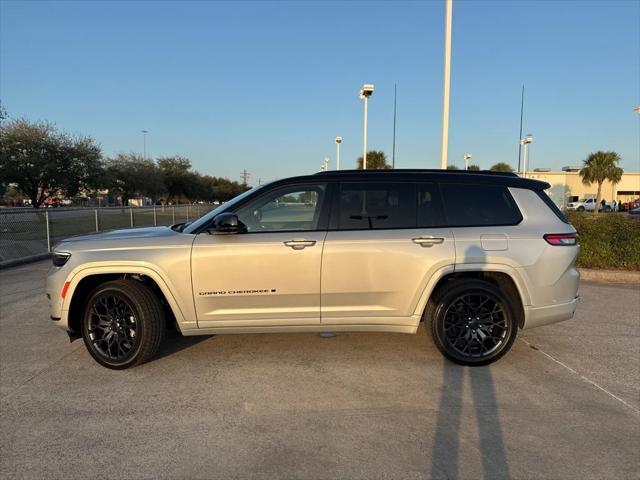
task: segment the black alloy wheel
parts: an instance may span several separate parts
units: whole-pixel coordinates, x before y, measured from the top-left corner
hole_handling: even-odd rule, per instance
[[[165,326],[165,316],[158,297],[149,287],[137,280],[123,279],[107,282],[98,286],[91,294],[85,305],[82,323],[82,336],[88,351],[97,362],[108,368],[123,369],[146,362],[155,355],[164,336]]]
[[[449,286],[438,295],[426,312],[432,336],[436,345],[444,356],[457,363],[474,366],[492,363],[509,351],[517,335],[517,322],[511,302],[498,287],[491,283],[479,280],[460,280]]]

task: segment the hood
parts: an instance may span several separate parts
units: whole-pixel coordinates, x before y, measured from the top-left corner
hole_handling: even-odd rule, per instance
[[[92,234],[76,236],[63,239],[62,242],[81,241],[103,241],[127,239],[142,238],[163,237],[177,234],[170,227],[164,226],[159,227],[154,227],[138,228],[114,230],[105,232],[100,232]]]

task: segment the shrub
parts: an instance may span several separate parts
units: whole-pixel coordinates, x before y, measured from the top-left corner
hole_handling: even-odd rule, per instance
[[[567,217],[579,234],[579,241],[581,248],[577,260],[578,267],[593,268],[604,268],[634,270],[640,270],[640,222],[630,219],[624,214],[608,214],[596,215],[586,212],[567,212]]]

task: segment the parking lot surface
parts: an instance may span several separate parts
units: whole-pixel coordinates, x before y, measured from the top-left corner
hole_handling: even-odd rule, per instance
[[[511,353],[490,367],[464,368],[443,360],[422,327],[417,335],[356,333],[323,338],[316,334],[235,335],[185,338],[170,334],[159,356],[148,364],[125,371],[110,371],[95,364],[80,341],[70,344],[65,333],[49,324],[43,281],[48,261],[0,271],[0,475],[4,478],[248,478],[264,479],[307,478],[401,479],[436,478],[518,478],[529,479],[638,478],[640,467],[640,286],[581,285],[582,302],[574,320],[521,333]]]

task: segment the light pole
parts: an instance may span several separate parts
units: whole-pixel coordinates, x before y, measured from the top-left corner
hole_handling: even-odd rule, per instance
[[[470,154],[464,154],[463,158],[465,163],[465,170],[468,170],[468,161],[472,159],[472,155]]]
[[[524,145],[523,171],[522,172],[523,177],[527,177],[527,171],[529,156],[528,151],[528,147],[533,141],[533,136],[530,134],[528,134],[527,137],[521,139],[519,144]]]
[[[329,166],[330,158],[328,157],[324,157],[323,161],[324,171],[328,171],[329,170]]]
[[[363,170],[366,170],[367,166],[367,133],[368,111],[368,99],[372,94],[374,90],[374,84],[364,84],[359,93],[360,98],[364,100],[364,118],[363,141]]]
[[[336,169],[340,171],[340,145],[342,141],[343,140],[341,136],[337,136],[336,138],[335,136],[336,152]]]
[[[441,169],[447,169],[448,146],[449,112],[450,82],[451,60],[451,41],[452,19],[452,0],[445,0],[446,13],[445,18],[445,43],[444,66],[443,95],[443,108],[442,131],[442,138]]]
[[[143,157],[146,161],[147,156],[146,151],[146,137],[149,132],[147,131],[149,130],[141,130],[141,132],[143,135]]]

